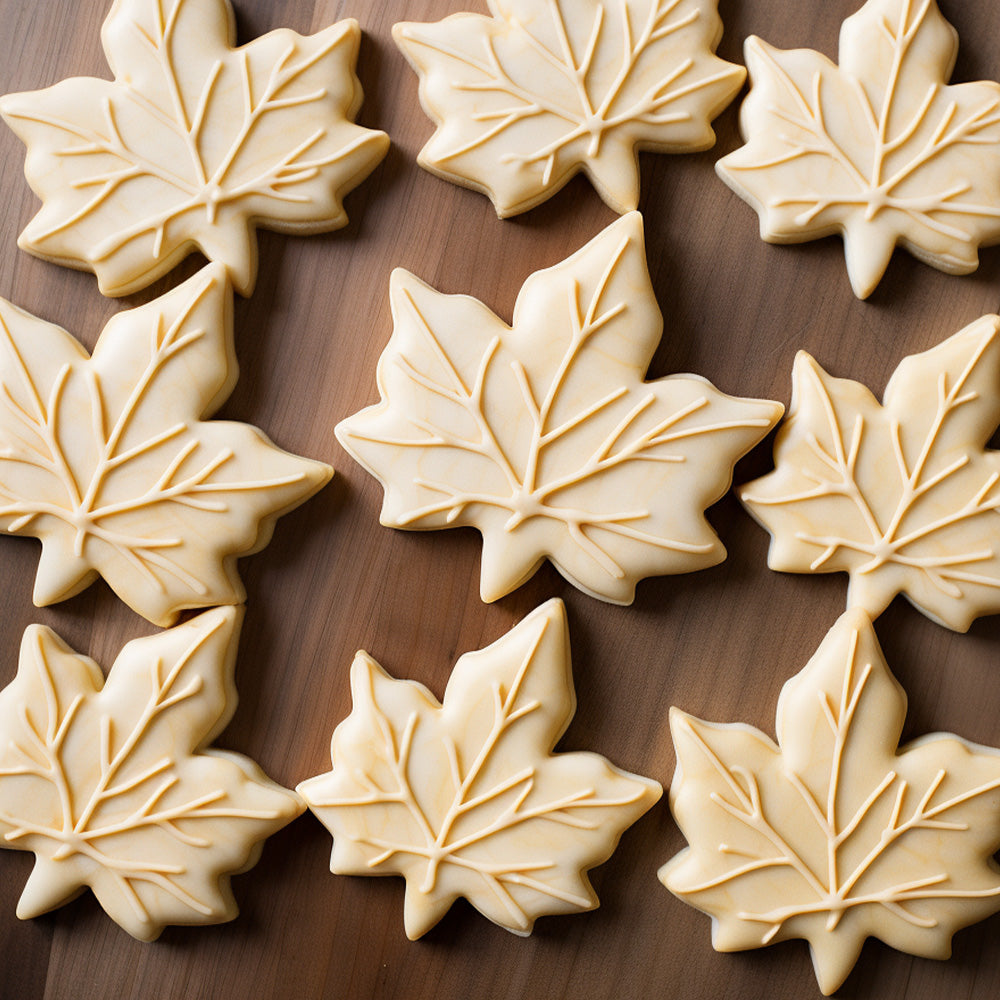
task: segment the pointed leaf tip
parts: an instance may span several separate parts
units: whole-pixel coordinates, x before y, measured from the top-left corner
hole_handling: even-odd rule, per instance
[[[222,265],[210,265],[163,296],[111,317],[90,356],[68,332],[17,309],[4,310],[4,325],[17,375],[11,390],[19,406],[0,414],[0,436],[11,459],[0,472],[10,526],[43,541],[33,596],[39,607],[72,597],[99,576],[139,614],[164,627],[174,623],[181,611],[243,601],[235,558],[261,549],[270,539],[275,519],[303,502],[330,477],[330,468],[277,449],[257,428],[234,421],[209,421],[235,384],[237,371],[232,344],[232,297]],[[25,421],[49,443],[51,474],[40,478],[23,433]],[[40,400],[51,398],[51,412],[45,413]]]

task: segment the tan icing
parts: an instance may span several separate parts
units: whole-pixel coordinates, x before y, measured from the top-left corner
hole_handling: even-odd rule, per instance
[[[800,242],[840,231],[844,235],[849,273],[856,295],[867,298],[880,279],[897,242],[934,267],[953,273],[966,273],[978,266],[977,246],[1000,239],[1000,191],[993,148],[1000,139],[1000,86],[992,81],[946,86],[958,47],[957,37],[932,0],[871,0],[842,27],[840,68],[811,50],[779,51],[752,36],[745,45],[752,90],[740,113],[747,145],[719,161],[718,174],[760,213],[762,238],[774,242]]]
[[[639,190],[637,149],[673,152],[705,150],[715,142],[709,122],[734,97],[744,79],[744,70],[713,56],[722,31],[715,0],[501,0],[487,0],[491,16],[460,13],[435,24],[397,23],[393,38],[421,77],[420,97],[425,110],[438,124],[438,131],[420,154],[420,164],[433,172],[489,194],[501,218],[527,210],[551,195],[580,169],[587,172],[604,200],[619,213],[637,208]]]
[[[169,624],[182,608],[237,602],[243,598],[234,558],[265,546],[275,517],[306,499],[329,479],[330,468],[278,450],[250,425],[202,422],[226,399],[235,380],[229,292],[223,267],[214,264],[166,296],[112,319],[90,359],[68,333],[3,303],[0,312],[0,525],[8,532],[35,535],[44,545],[36,586],[36,604],[48,604],[72,595],[100,572],[132,608],[159,624]]]
[[[387,136],[352,124],[362,96],[353,70],[360,34],[356,20],[342,21],[308,38],[283,29],[240,48],[233,48],[235,29],[227,0],[117,0],[104,25],[103,42],[116,82],[79,78],[36,93],[8,95],[0,104],[5,118],[30,149],[25,174],[45,205],[21,236],[21,247],[43,257],[96,271],[104,294],[123,295],[151,283],[197,245],[207,256],[225,263],[237,288],[245,295],[252,291],[257,265],[252,225],[306,232],[329,230],[346,224],[341,197],[370,171],[388,149]]]
[[[25,632],[18,675],[0,696],[0,846],[36,852],[36,865],[18,905],[18,915],[27,919],[61,904],[89,885],[108,914],[133,936],[152,941],[168,923],[214,923],[235,918],[237,910],[228,885],[228,874],[243,869],[256,854],[255,845],[299,814],[303,807],[293,794],[269,781],[252,761],[238,754],[204,749],[236,708],[232,672],[241,611],[232,608],[212,610],[176,629],[128,644],[112,668],[106,684],[97,664],[72,652],[51,630],[34,625]]]
[[[701,512],[727,489],[733,462],[765,434],[781,413],[780,404],[725,396],[698,376],[674,376],[647,383],[642,379],[660,336],[662,320],[646,273],[640,219],[636,212],[616,222],[570,259],[528,278],[519,296],[512,328],[471,298],[441,295],[403,271],[394,272],[390,290],[396,329],[378,367],[382,402],[342,422],[336,430],[342,444],[386,486],[383,524],[418,529],[473,524],[485,536],[481,593],[489,602],[516,588],[547,555],[568,579],[585,591],[608,601],[630,603],[637,580],[656,573],[685,572],[719,562],[725,553]]]
[[[660,870],[661,881],[676,895],[713,916],[713,944],[722,951],[756,947],[793,937],[808,939],[822,992],[833,993],[850,972],[868,935],[907,952],[941,958],[948,956],[953,932],[1000,909],[998,870],[990,856],[1000,842],[996,809],[1000,784],[1000,752],[937,733],[896,749],[905,716],[906,697],[886,666],[868,617],[858,609],[842,616],[806,668],[785,685],[778,707],[778,747],[750,726],[707,724],[673,709],[671,721],[679,760],[670,798],[676,818],[691,845]]]
[[[598,904],[585,872],[610,857],[623,830],[649,809],[663,791],[656,782],[620,771],[593,753],[550,753],[575,710],[562,602],[550,601],[485,650],[464,655],[454,669],[442,707],[420,683],[392,679],[366,653],[358,652],[352,669],[353,713],[334,732],[331,749],[334,770],[300,784],[298,791],[335,837],[331,869],[340,874],[403,874],[407,880],[405,919],[407,935],[414,940],[432,927],[461,894],[486,916],[514,933],[527,934],[539,915],[591,909]]]
[[[929,352],[905,360],[887,389],[883,407],[861,385],[830,377],[805,353],[796,360],[792,410],[775,443],[776,471],[742,488],[742,501],[774,536],[769,562],[772,568],[800,572],[848,571],[851,581],[849,600],[877,616],[900,591],[933,619],[964,632],[976,616],[1000,610],[1000,553],[995,541],[995,516],[1000,507],[1000,464],[996,452],[983,450],[1000,417],[996,400],[1000,361],[999,318],[987,315]]]

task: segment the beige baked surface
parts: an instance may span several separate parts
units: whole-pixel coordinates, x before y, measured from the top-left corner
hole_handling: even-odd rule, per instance
[[[339,471],[327,489],[279,522],[269,548],[239,564],[249,597],[236,674],[240,705],[218,744],[253,757],[272,778],[289,786],[328,769],[330,730],[350,712],[349,666],[361,647],[398,677],[417,678],[440,696],[460,652],[486,646],[551,596],[567,603],[578,710],[559,749],[593,749],[624,769],[669,782],[675,761],[666,720],[670,705],[712,722],[739,720],[771,733],[780,687],[804,666],[844,608],[845,576],[779,575],[766,568],[768,537],[731,495],[707,512],[730,557],[714,569],[640,582],[633,607],[613,607],[581,594],[546,564],[521,588],[490,606],[479,600],[481,539],[471,530],[400,533],[378,525],[382,488],[335,443],[335,422],[376,401],[375,366],[390,336],[388,273],[399,265],[444,292],[473,294],[509,322],[518,290],[530,273],[565,259],[616,218],[586,181],[578,177],[545,204],[501,224],[488,198],[423,172],[414,159],[434,128],[418,107],[416,77],[390,39],[393,20],[433,20],[464,9],[486,10],[478,0],[237,0],[240,42],[282,25],[307,33],[344,17],[357,17],[364,31],[358,68],[366,96],[358,122],[391,134],[389,156],[345,202],[350,223],[337,233],[299,238],[260,232],[260,273],[254,295],[234,304],[240,380],[218,417],[254,423],[286,450],[329,462]],[[589,914],[541,918],[527,940],[492,926],[461,901],[417,944],[403,934],[403,881],[329,875],[330,836],[316,820],[305,816],[268,840],[258,867],[232,881],[241,917],[218,928],[168,928],[155,946],[132,941],[87,897],[27,924],[13,914],[32,862],[23,852],[0,852],[0,996],[3,1000],[284,996],[399,1000],[671,998],[675,1000],[800,1000],[819,995],[805,943],[796,940],[737,955],[712,951],[708,918],[675,899],[656,879],[656,869],[684,846],[664,799],[625,834],[614,857],[591,874],[602,907]],[[978,273],[949,277],[898,252],[869,301],[857,301],[847,280],[839,238],[785,248],[760,241],[757,216],[714,175],[714,160],[739,146],[736,103],[715,120],[720,142],[706,154],[641,156],[642,198],[651,279],[666,325],[648,377],[693,370],[727,393],[789,402],[794,352],[807,349],[830,373],[864,382],[878,397],[902,358],[928,349],[981,315],[1000,309],[1000,249],[986,249]],[[898,598],[876,621],[876,633],[909,701],[903,739],[937,730],[1000,746],[1000,617],[982,618],[964,636],[942,629]],[[0,132],[0,192],[7,207],[0,229],[0,294],[42,317],[92,338],[120,308],[141,304],[197,271],[197,257],[142,294],[117,302],[101,298],[93,275],[53,266],[16,250],[16,236],[39,206],[22,178],[23,147],[11,132]],[[49,624],[73,647],[108,665],[126,640],[153,630],[99,582],[68,602],[38,611],[30,600],[39,547],[30,539],[0,539],[0,684],[14,678],[19,635],[30,622]],[[52,0],[32,5],[0,0],[0,90],[44,87],[72,74],[106,76],[98,37],[105,4]],[[870,941],[839,995],[867,1000],[935,1000],[950,995],[986,1000],[1000,993],[1000,917],[959,932],[949,964],[914,958]],[[739,62],[744,38],[754,33],[785,49],[805,45],[835,57],[840,23],[856,6],[849,0],[723,0],[721,57]],[[962,41],[953,81],[1000,78],[1000,11],[985,0],[941,0]],[[765,473],[771,460],[767,444],[736,468],[737,484]]]

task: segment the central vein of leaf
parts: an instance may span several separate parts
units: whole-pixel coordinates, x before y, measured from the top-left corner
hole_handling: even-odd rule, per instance
[[[91,509],[79,505],[68,513],[68,520],[82,532],[88,533],[94,528],[94,522]]]
[[[61,831],[57,833],[49,834],[60,841],[60,846],[52,855],[52,859],[56,861],[67,859],[79,853],[84,853],[89,846],[82,837],[73,831]]]
[[[537,491],[528,492],[522,489],[512,495],[509,502],[509,506],[512,512],[511,516],[505,524],[505,530],[511,531],[518,527],[524,521],[537,516],[547,516],[561,519],[565,517],[565,512],[555,510],[540,502]]]

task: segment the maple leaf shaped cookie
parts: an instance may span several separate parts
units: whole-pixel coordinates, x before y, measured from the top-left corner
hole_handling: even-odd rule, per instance
[[[233,919],[238,914],[228,877],[255,864],[263,840],[295,818],[304,808],[297,796],[272,782],[252,760],[240,754],[207,747],[235,712],[234,662],[242,609],[224,608],[207,611],[187,623],[124,646],[106,681],[96,662],[74,652],[50,629],[35,625],[24,632],[17,676],[0,694],[0,847],[32,851],[37,859],[17,907],[23,920],[57,908],[89,886],[106,912],[132,936],[153,941],[167,924],[212,924]]]
[[[741,129],[747,144],[719,161],[716,169],[724,181],[759,213],[761,238],[774,243],[801,242],[840,232],[844,238],[848,272],[856,296],[866,298],[879,283],[897,243],[931,266],[956,275],[971,272],[978,266],[978,246],[1000,240],[1000,84],[986,81],[947,86],[958,48],[958,36],[941,15],[934,0],[870,0],[842,26],[839,67],[812,49],[780,51],[751,36],[744,47],[752,88],[741,110]]]
[[[41,91],[8,95],[0,101],[0,113],[27,146],[25,177],[44,205],[18,239],[22,249],[56,263],[95,271],[104,295],[126,295],[158,279],[195,248],[226,265],[236,290],[249,296],[257,279],[256,226],[285,232],[316,233],[346,225],[342,197],[372,170],[389,149],[387,135],[352,124],[363,97],[354,69],[361,35],[356,20],[344,20],[308,37],[282,28],[235,49],[235,21],[228,0],[115,0],[102,29],[104,52],[116,79],[74,78]]]
[[[906,713],[906,695],[887,668],[868,615],[856,608],[842,615],[807,666],[784,686],[777,708],[778,745],[748,725],[707,723],[672,708],[670,721],[679,764],[669,793],[673,814],[690,845],[661,869],[660,878],[675,895],[713,917],[713,946],[720,951],[744,950],[791,938],[807,938],[821,991],[832,994],[847,977],[869,935],[910,954],[941,959],[949,957],[953,932],[1000,910],[1000,869],[991,856],[1000,846],[1000,751],[945,734],[926,735],[896,750]]]
[[[330,467],[279,450],[255,426],[229,421],[203,421],[225,401],[237,380],[232,340],[231,294],[222,265],[211,265],[168,294],[110,319],[91,357],[69,333],[0,300],[0,530],[41,538],[42,552],[34,592],[35,605],[44,606],[75,595],[100,574],[132,609],[159,625],[168,625],[186,608],[240,603],[245,595],[236,568],[236,558],[262,549],[270,539],[276,518],[301,503],[330,479]]]
[[[773,534],[768,563],[772,569],[793,572],[849,572],[849,602],[877,617],[900,592],[930,618],[956,631],[966,631],[977,616],[1000,610],[1000,453],[985,448],[1000,419],[1000,316],[984,316],[930,351],[904,359],[888,384],[882,406],[862,384],[829,376],[808,353],[796,356],[791,413],[775,439],[775,471],[742,487],[739,495],[750,512]]]
[[[515,934],[529,934],[538,915],[590,910],[599,904],[585,872],[610,858],[623,831],[651,807],[663,793],[659,783],[619,770],[594,752],[551,753],[576,710],[563,602],[551,599],[486,649],[462,655],[453,670],[442,705],[419,682],[393,679],[364,652],[357,653],[351,672],[354,711],[334,731],[331,748],[333,770],[301,783],[297,790],[335,838],[330,870],[337,874],[373,875],[400,874],[406,878],[404,921],[408,938],[417,939],[437,923],[460,895],[487,917]]]
[[[398,528],[425,529],[474,524],[484,537],[480,594],[486,602],[504,596],[531,576],[546,556],[572,584],[600,599],[623,604],[633,601],[637,581],[645,576],[698,570],[724,560],[726,552],[702,514],[729,489],[733,463],[763,437],[784,411],[779,403],[726,396],[698,375],[674,375],[651,382],[642,381],[663,328],[646,267],[641,216],[634,212],[614,223],[569,259],[529,277],[518,296],[511,328],[474,298],[439,293],[403,270],[394,271],[389,289],[396,329],[377,367],[381,402],[338,424],[338,440],[386,487],[381,523]]]
[[[689,153],[710,148],[716,139],[709,123],[733,99],[743,82],[746,71],[713,55],[723,31],[715,0],[487,0],[491,16],[461,12],[434,24],[404,23],[394,25],[393,37],[420,77],[420,101],[438,128],[419,156],[420,165],[437,175],[488,194],[501,218],[523,212],[551,196],[576,173],[584,170],[605,202],[619,214],[637,208],[639,194],[638,149]]]

